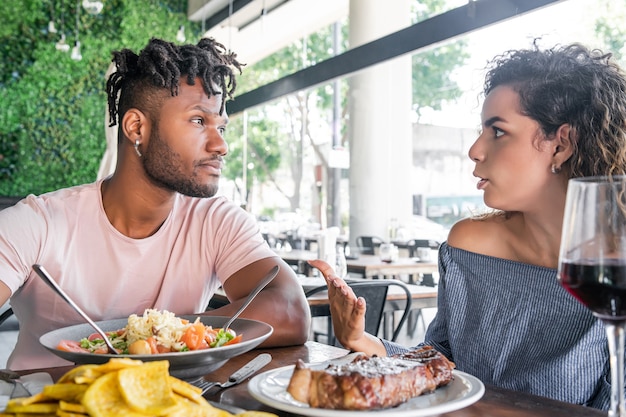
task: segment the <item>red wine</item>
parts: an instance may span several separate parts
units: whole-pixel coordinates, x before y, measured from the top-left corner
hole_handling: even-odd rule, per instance
[[[610,259],[605,259],[601,265],[596,261],[573,263],[566,262],[561,264],[560,281],[566,290],[587,307],[600,319],[608,321],[626,321],[626,260]]]

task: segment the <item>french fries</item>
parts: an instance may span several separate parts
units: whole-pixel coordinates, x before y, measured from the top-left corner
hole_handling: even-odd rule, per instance
[[[133,417],[155,416],[164,417],[232,417],[232,414],[212,406],[202,397],[200,389],[186,382],[169,375],[169,361],[144,362],[125,358],[113,358],[103,365],[82,365],[72,369],[60,378],[57,383],[45,387],[41,392],[30,397],[11,399],[0,417],[37,417],[50,416],[73,417],[116,417],[120,416]],[[237,417],[276,417],[271,413],[248,411]]]

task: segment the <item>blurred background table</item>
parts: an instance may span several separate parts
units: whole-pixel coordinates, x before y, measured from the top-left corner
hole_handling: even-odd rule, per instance
[[[365,278],[383,278],[406,277],[409,284],[421,283],[421,277],[428,275],[432,276],[438,272],[438,265],[436,261],[421,262],[414,258],[399,257],[397,261],[391,262],[385,262],[377,255],[362,255],[346,258],[348,274]],[[313,269],[306,263],[310,260],[317,259],[317,252],[297,249],[288,251],[274,251],[287,263],[295,267],[296,272],[309,276],[313,275]]]
[[[425,274],[433,274],[439,271],[437,262],[420,262],[413,258],[408,258],[400,257],[397,261],[389,262],[385,262],[377,255],[361,255],[354,259],[347,259],[348,273],[358,275],[364,278],[391,278],[401,276],[407,276],[409,284],[419,283],[419,277]]]

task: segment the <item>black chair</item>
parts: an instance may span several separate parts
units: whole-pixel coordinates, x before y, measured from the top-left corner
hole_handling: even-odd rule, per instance
[[[378,335],[381,329],[381,322],[383,325],[383,337],[392,341],[396,341],[408,317],[411,310],[411,302],[412,296],[410,291],[406,285],[400,281],[392,280],[386,280],[376,281],[369,280],[365,281],[347,281],[357,297],[363,297],[366,302],[367,308],[365,316],[365,331],[373,335]],[[403,304],[403,313],[396,325],[393,315],[394,311],[385,311],[388,289],[393,285],[401,287],[404,291],[406,295],[406,300]],[[311,313],[312,317],[327,317],[327,331],[325,334],[321,333],[314,333],[314,338],[317,342],[320,336],[326,337],[327,344],[334,345],[338,345],[333,333],[333,331],[329,304],[311,306]],[[327,291],[327,286],[323,285],[309,290],[304,293],[307,298],[320,292]],[[391,338],[389,338],[389,333],[388,326],[392,327]]]
[[[441,243],[434,240],[424,239],[412,239],[407,242],[407,248],[409,252],[409,257],[415,257],[417,253],[417,249],[420,248],[438,249]]]
[[[14,205],[25,197],[21,196],[0,196],[0,210],[10,207]]]
[[[370,236],[365,235],[356,237],[356,244],[361,254],[374,255],[375,253],[375,248],[384,242],[384,240],[376,236]]]
[[[19,324],[17,320],[14,315],[13,311],[11,307],[7,307],[8,304],[1,308],[4,309],[0,315],[0,331],[10,331],[19,330]]]
[[[428,248],[432,250],[437,250],[441,243],[434,240],[423,239],[413,239],[407,242],[407,246],[409,253],[409,257],[414,258],[417,254],[418,248]],[[434,287],[437,285],[432,274],[423,274],[417,279],[412,278],[414,277],[409,277],[409,283],[419,282],[419,285]]]

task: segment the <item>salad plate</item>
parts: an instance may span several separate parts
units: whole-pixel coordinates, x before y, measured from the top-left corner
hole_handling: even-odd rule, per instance
[[[183,379],[194,378],[212,372],[222,366],[228,359],[253,349],[269,337],[274,329],[268,324],[260,321],[237,318],[230,327],[238,334],[242,334],[242,340],[238,343],[212,348],[180,352],[172,352],[156,354],[101,354],[85,352],[69,352],[56,348],[62,340],[70,340],[77,341],[87,337],[94,332],[93,328],[87,323],[67,327],[48,332],[40,337],[39,342],[51,352],[60,357],[76,364],[100,364],[108,362],[112,358],[125,357],[145,361],[168,360],[170,364],[170,374],[175,377]],[[203,324],[221,329],[230,317],[214,316],[183,315],[179,316],[192,322],[198,317]],[[128,322],[128,318],[95,322],[106,332],[115,331],[124,328]]]

